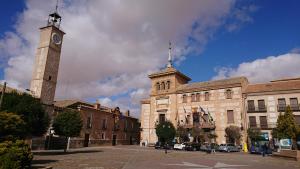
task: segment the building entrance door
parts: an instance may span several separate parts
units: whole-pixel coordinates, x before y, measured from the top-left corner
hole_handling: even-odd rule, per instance
[[[84,145],[84,147],[88,147],[89,139],[89,134],[85,134]]]
[[[112,144],[114,147],[116,145],[116,141],[117,135],[113,135]]]
[[[134,144],[133,143],[132,136],[130,136],[130,145]]]

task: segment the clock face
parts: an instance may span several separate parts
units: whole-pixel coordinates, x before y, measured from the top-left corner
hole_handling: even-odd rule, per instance
[[[61,38],[57,33],[53,33],[52,36],[52,40],[55,44],[60,45],[61,43]]]

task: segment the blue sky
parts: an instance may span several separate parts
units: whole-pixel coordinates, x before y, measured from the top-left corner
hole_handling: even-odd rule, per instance
[[[167,0],[158,2],[141,1],[140,3],[113,3],[105,1],[85,1],[76,0],[60,2],[59,11],[63,18],[62,27],[66,33],[63,45],[58,86],[56,94],[58,99],[68,99],[73,98],[94,101],[98,99],[109,106],[120,105],[137,113],[139,109],[139,100],[148,96],[150,85],[147,75],[152,72],[163,68],[167,62],[167,51],[169,38],[175,44],[172,52],[176,59],[175,67],[182,72],[191,77],[193,82],[224,78],[235,76],[247,76],[251,83],[263,82],[274,79],[289,77],[300,77],[300,19],[300,1],[296,0],[281,1],[277,0],[256,0],[234,1],[229,0],[193,1],[171,1]],[[9,82],[12,86],[22,88],[29,88],[34,55],[39,35],[38,28],[44,25],[50,11],[53,11],[56,1],[29,0],[29,1],[11,0],[2,2],[0,13],[0,80]]]

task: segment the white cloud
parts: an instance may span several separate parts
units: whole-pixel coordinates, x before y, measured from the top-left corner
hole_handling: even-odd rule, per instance
[[[157,70],[167,63],[168,41],[171,40],[175,46],[173,52],[177,64],[192,52],[201,52],[216,30],[224,23],[224,19],[228,16],[234,7],[235,0],[192,0],[188,1],[176,0],[153,1],[145,0],[130,0],[126,1],[112,0],[107,1],[91,0],[64,0],[59,10],[62,16],[62,28],[66,33],[63,43],[56,95],[58,99],[70,98],[79,99],[109,97],[129,93],[127,100],[133,101],[135,106],[138,99],[147,94],[150,84],[147,74]],[[49,13],[53,11],[56,0],[27,0],[25,10],[20,14],[15,26],[16,30],[12,32],[7,32],[5,37],[0,40],[0,53],[4,57],[0,59],[4,64],[5,79],[10,84],[14,84],[20,88],[29,88],[31,77],[34,57],[39,37],[39,32],[38,28],[44,26]],[[126,103],[122,97],[119,103]]]
[[[236,68],[228,67],[224,67],[216,69],[217,75],[211,79],[222,79],[230,77],[242,76],[246,76],[250,82],[254,83],[261,82],[266,82],[271,80],[284,78],[295,77],[300,77],[300,65],[299,67],[300,59],[300,54],[294,53],[288,53],[283,55],[275,56],[270,56],[262,59],[258,59],[251,62],[246,62],[239,64]]]

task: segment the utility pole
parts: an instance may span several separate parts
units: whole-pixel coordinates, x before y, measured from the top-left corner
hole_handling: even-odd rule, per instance
[[[4,84],[2,90],[0,101],[0,111],[1,109],[2,104],[4,95],[6,88],[6,84],[8,83],[4,82]]]

